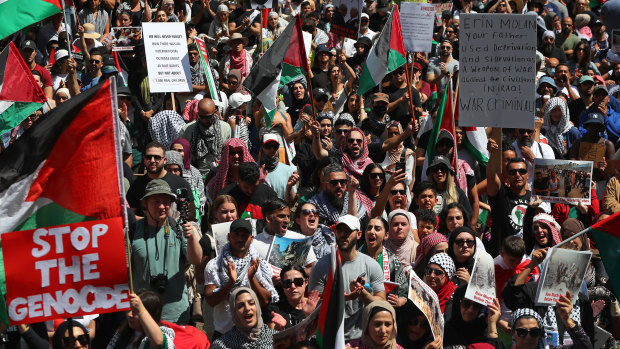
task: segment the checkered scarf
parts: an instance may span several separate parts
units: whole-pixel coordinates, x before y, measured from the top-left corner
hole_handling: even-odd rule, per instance
[[[223,144],[222,133],[219,116],[215,115],[216,119],[210,127],[206,128],[201,124],[200,120],[196,121],[196,127],[194,130],[190,140],[190,144],[192,151],[192,160],[197,161],[203,159],[208,155],[213,155],[218,163],[221,158]]]
[[[435,232],[424,237],[420,243],[417,247],[416,252],[416,256],[415,260],[414,265],[415,266],[419,265],[428,254],[433,248],[433,247],[442,242],[448,242],[447,238],[443,234]]]
[[[152,139],[163,144],[166,149],[169,149],[173,141],[181,130],[185,125],[185,122],[181,116],[174,111],[168,110],[163,110],[149,119],[148,128],[149,133]]]
[[[428,263],[429,264],[433,263],[438,265],[442,267],[446,273],[448,277],[448,280],[452,278],[455,272],[455,267],[454,263],[452,259],[448,254],[444,253],[438,253],[431,257]]]

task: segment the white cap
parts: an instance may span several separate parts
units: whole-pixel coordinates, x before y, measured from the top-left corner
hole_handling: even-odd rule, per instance
[[[235,109],[240,107],[243,103],[247,103],[251,100],[251,96],[249,94],[237,93],[239,92],[231,94],[228,101],[229,107]]]
[[[69,56],[69,54],[67,50],[61,49],[57,51],[56,51],[54,55],[55,62],[65,57]]]
[[[276,134],[270,133],[265,133],[263,137],[263,144],[265,144],[268,142],[274,141],[275,142],[279,144],[281,144],[280,143]]]
[[[342,216],[341,216],[338,221],[336,226],[341,225],[339,224],[344,224],[350,229],[353,231],[360,230],[361,228],[359,219],[349,214],[346,215]]]
[[[365,18],[369,19],[369,15],[366,13],[362,13],[361,16],[361,18]]]

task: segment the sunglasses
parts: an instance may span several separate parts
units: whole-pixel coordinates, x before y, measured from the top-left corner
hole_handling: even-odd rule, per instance
[[[215,113],[208,115],[204,115],[198,114],[199,118],[202,119],[209,119],[215,116],[217,114]]]
[[[318,215],[318,210],[314,209],[302,209],[301,212],[304,215],[310,215],[308,214]]]
[[[341,134],[344,135],[348,133],[350,131],[347,129],[336,129],[333,131],[337,134]]]
[[[333,186],[339,186],[337,185],[345,186],[347,181],[346,179],[334,179],[329,181],[329,184]]]
[[[145,157],[144,158],[151,161],[160,161],[162,158],[162,156],[158,155],[151,155],[147,154],[143,156]]]
[[[229,155],[232,156],[238,155],[239,156],[243,156],[244,152],[241,150],[231,150],[230,152],[229,150]]]
[[[475,240],[471,239],[456,239],[455,242],[456,245],[460,247],[461,247],[464,245],[466,245],[470,248],[474,246],[475,242]]]
[[[94,59],[90,59],[90,61],[88,62],[98,64],[102,62],[99,60]]]
[[[390,190],[390,193],[393,195],[406,195],[406,190],[402,189],[403,190]]]
[[[361,144],[363,143],[363,139],[347,139],[347,141],[349,144],[358,143],[356,144]]]
[[[425,274],[429,276],[433,275],[439,277],[444,275],[445,273],[444,271],[436,269],[428,268],[425,269]]]
[[[196,56],[200,54],[197,52],[189,52],[188,54],[191,56]]]
[[[369,176],[369,178],[380,179],[378,178],[383,178],[384,174],[382,173],[370,173]]]
[[[401,75],[405,73],[405,71],[403,70],[398,70],[393,72],[397,75]]]
[[[452,30],[449,30],[445,32],[448,34],[453,34],[456,32]]]
[[[449,50],[452,48],[449,46],[440,46],[440,49]]]
[[[73,345],[76,341],[80,343],[80,345],[84,346],[88,344],[88,335],[86,334],[81,334],[83,335],[79,335],[76,337],[67,336],[62,338],[63,345],[67,347],[73,346]]]
[[[235,85],[240,81],[236,80],[233,80],[229,79],[227,82],[230,84]]]
[[[430,170],[434,173],[442,172],[443,173],[447,173],[448,171],[448,169],[444,166],[438,166],[433,168]]]
[[[264,146],[261,146],[265,149],[278,149],[280,145],[274,142],[269,142],[262,145]]]
[[[513,176],[517,174],[518,172],[520,175],[524,175],[528,173],[527,169],[512,169],[508,170],[509,175]]]
[[[304,279],[302,278],[293,278],[295,279],[291,279],[283,280],[282,282],[283,288],[288,289],[294,284],[297,287],[301,287],[304,283]]]
[[[543,336],[545,332],[544,331],[543,329],[539,328],[534,328],[529,329],[523,328],[516,328],[515,331],[516,332],[518,337],[525,337],[529,334],[532,337],[538,338]]]

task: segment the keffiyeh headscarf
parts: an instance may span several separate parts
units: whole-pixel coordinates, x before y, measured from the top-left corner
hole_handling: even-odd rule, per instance
[[[567,150],[564,143],[564,134],[569,131],[572,126],[569,119],[569,112],[567,104],[562,98],[555,97],[548,100],[545,108],[543,129],[546,130],[546,136],[550,145],[558,150],[563,154],[565,154]],[[562,114],[560,121],[555,126],[552,122],[551,117],[551,111],[557,107],[559,107]]]
[[[261,314],[261,310],[258,299],[256,295],[252,289],[248,287],[240,287],[233,289],[230,295],[229,302],[229,306],[231,310],[235,309],[237,296],[243,293],[249,293],[254,300],[256,307],[256,312],[257,322],[254,327],[249,329],[245,327],[235,311],[231,311],[231,317],[236,329],[252,341],[258,340],[261,330],[263,326],[263,322]]]
[[[183,169],[188,170],[190,169],[191,163],[191,147],[189,141],[183,138],[178,138],[172,141],[171,147],[176,144],[180,144],[183,148],[184,152],[183,159]]]
[[[343,167],[346,173],[358,179],[360,178],[364,170],[367,166],[373,162],[369,157],[368,145],[366,136],[362,130],[358,127],[354,127],[346,134],[345,139],[340,146],[340,150],[342,155],[342,161]],[[354,159],[346,150],[346,147],[348,142],[346,141],[350,135],[352,131],[357,131],[362,135],[363,145],[362,153],[358,159]]]
[[[550,230],[551,234],[551,246],[554,246],[561,242],[562,240],[560,233],[560,226],[551,215],[545,213],[541,213],[533,217],[533,223],[538,222],[539,224],[543,224]]]
[[[163,144],[166,149],[169,149],[173,140],[175,139],[177,135],[185,125],[185,122],[179,114],[171,110],[163,110],[149,119],[148,124],[148,130],[150,135],[153,140]]]
[[[231,138],[225,143],[221,153],[222,158],[215,176],[208,182],[207,186],[210,198],[214,199],[218,192],[228,184],[229,160],[229,153],[231,148],[242,148],[243,150],[242,162],[255,162],[248,150],[245,142],[238,138]]]
[[[440,266],[446,273],[449,279],[451,279],[455,272],[455,267],[454,263],[452,259],[448,254],[444,253],[438,253],[431,257],[428,264],[436,264]]]
[[[363,309],[362,316],[362,333],[361,342],[367,349],[396,349],[397,347],[396,339],[397,331],[395,310],[386,300],[377,300],[370,303]],[[385,345],[381,346],[376,345],[372,340],[368,332],[368,328],[371,318],[380,311],[387,311],[391,314],[393,323],[393,329],[387,342]]]
[[[419,265],[433,248],[438,244],[442,242],[448,242],[447,238],[443,234],[435,232],[424,237],[421,241],[416,250],[416,256],[415,260],[414,265]]]
[[[401,154],[404,148],[404,142],[400,142],[398,147],[388,150],[388,154],[389,158],[392,163],[396,163],[400,161]],[[382,140],[384,141],[389,138],[388,134],[390,127],[397,127],[400,135],[404,132],[401,125],[398,121],[394,120],[388,122],[385,126],[385,131],[384,129]]]
[[[213,155],[218,163],[221,159],[221,156],[223,144],[222,133],[219,117],[215,115],[215,121],[206,129],[199,120],[196,123],[196,127],[192,135],[190,142],[192,153],[192,158],[196,161],[204,158],[208,155]]]
[[[188,122],[193,122],[191,121],[197,120],[198,116],[198,111],[197,111],[199,100],[194,99],[187,102],[187,103],[184,109],[183,116],[184,120]]]
[[[535,318],[538,323],[539,327],[544,331],[544,323],[542,318],[537,312],[532,309],[528,308],[520,308],[515,311],[512,316],[511,326],[513,329],[517,321],[518,320],[523,317],[530,317]],[[545,341],[545,336],[540,338],[537,348],[546,348]]]

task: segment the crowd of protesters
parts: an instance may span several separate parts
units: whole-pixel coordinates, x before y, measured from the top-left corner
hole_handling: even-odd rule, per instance
[[[5,149],[52,109],[101,82],[115,77],[129,224],[129,244],[134,290],[130,312],[96,315],[8,328],[5,337],[7,347],[49,348],[181,348],[175,325],[197,326],[196,339],[207,334],[213,348],[273,348],[273,335],[299,323],[319,307],[332,265],[332,249],[335,245],[341,262],[345,296],[344,331],[347,348],[616,348],[620,334],[620,307],[594,240],[584,234],[561,247],[593,253],[578,294],[566,293],[554,306],[539,306],[534,297],[549,248],[620,210],[620,175],[617,170],[620,144],[620,56],[612,44],[612,29],[620,30],[620,0],[595,1],[577,0],[455,0],[451,10],[443,11],[435,28],[431,53],[409,52],[406,64],[383,77],[380,85],[360,97],[356,92],[367,56],[395,5],[387,0],[365,0],[360,18],[358,39],[339,37],[336,29],[343,11],[327,0],[278,0],[264,22],[244,0],[74,0],[77,22],[73,29],[59,13],[0,41],[0,49],[14,42],[48,99],[42,108],[27,118],[2,141]],[[460,16],[470,13],[536,14],[537,18],[535,127],[531,129],[502,129],[501,136],[491,137],[492,129],[483,132],[482,159],[466,146],[473,133],[457,126],[454,134],[442,131],[434,142],[430,137],[444,90],[458,81]],[[132,50],[112,53],[116,27],[138,27],[148,22],[184,22],[193,92],[170,94],[150,92],[144,43],[138,36]],[[310,72],[280,87],[274,119],[268,120],[260,101],[242,85],[251,68],[298,14],[304,31],[311,35]],[[591,203],[571,205],[541,202],[536,193],[558,194],[560,177],[552,172],[546,182],[534,174],[533,163],[535,158],[580,160],[582,142],[604,144],[605,156],[593,164]],[[485,251],[495,258],[496,300],[486,307],[464,297],[478,251]],[[409,278],[415,273],[436,293],[444,318],[444,335],[434,337],[428,319],[408,298]],[[310,238],[313,245],[305,260],[277,271],[266,261],[274,237]],[[213,76],[221,95],[212,97],[195,37],[206,41]],[[230,223],[224,246],[217,245],[212,225]],[[293,344],[290,348],[318,348],[314,339]],[[386,293],[385,281],[399,284]],[[427,158],[428,147],[435,147],[435,157]],[[456,169],[451,160],[456,151],[458,158]]]

